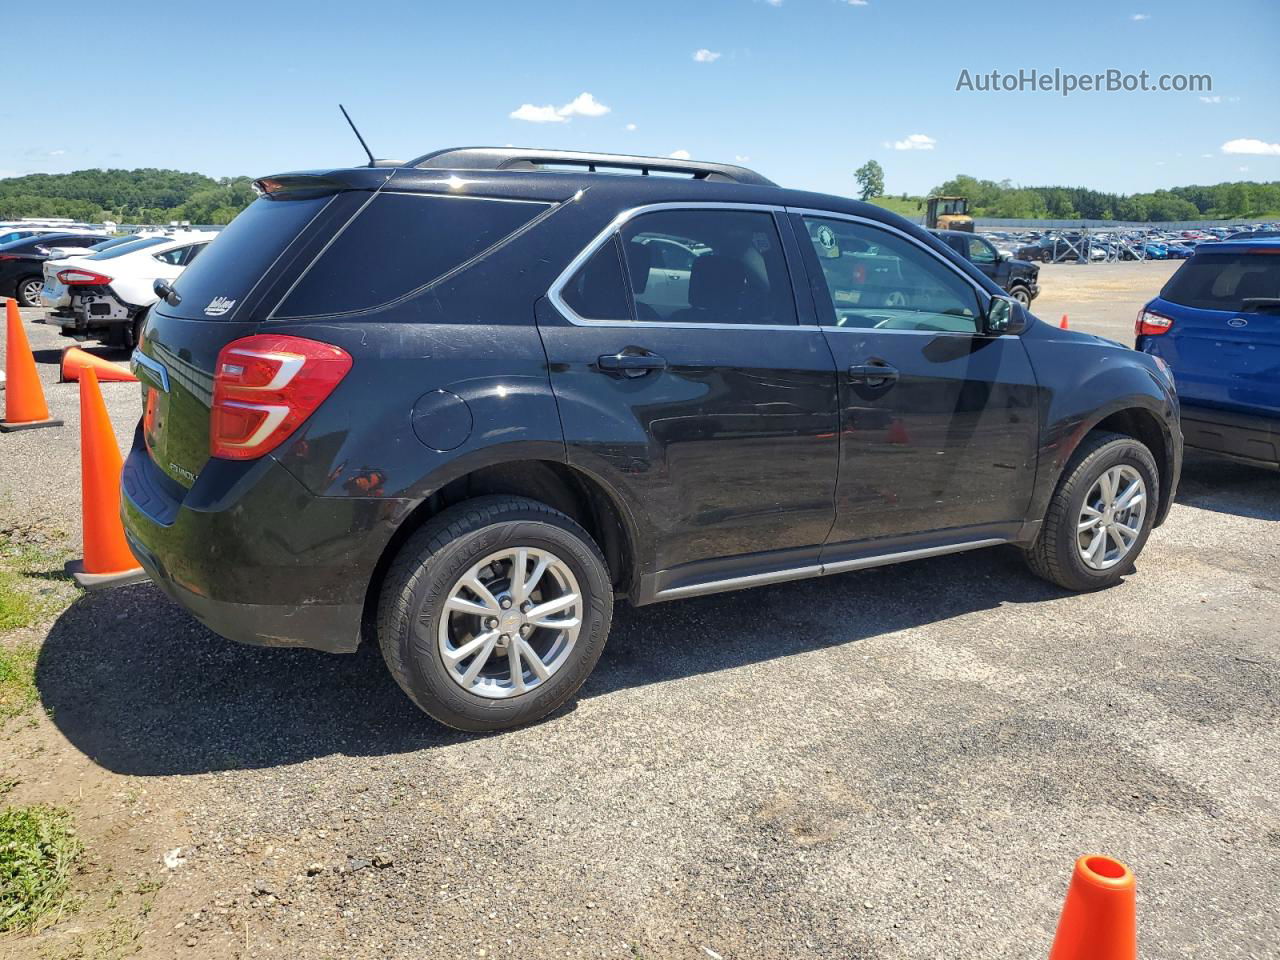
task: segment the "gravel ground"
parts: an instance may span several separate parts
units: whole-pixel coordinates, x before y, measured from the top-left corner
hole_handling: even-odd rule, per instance
[[[1003,958],[1046,956],[1072,861],[1082,852],[1105,852],[1128,862],[1138,876],[1143,958],[1274,958],[1280,934],[1280,642],[1280,476],[1211,460],[1190,460],[1174,511],[1123,585],[1095,595],[1070,596],[1028,575],[1014,551],[1000,549],[634,610],[621,605],[604,657],[574,706],[531,728],[482,738],[449,733],[415,712],[390,681],[374,649],[349,657],[241,647],[216,638],[147,584],[80,598],[46,630],[36,681],[49,716],[0,740],[24,780],[14,796],[71,803],[97,856],[80,882],[86,889],[125,875],[164,883],[132,922],[142,957],[675,957]],[[0,438],[0,517],[38,517],[74,539],[78,510],[74,387],[54,385],[46,362],[51,404],[69,427]],[[1047,268],[1045,304],[1067,303],[1062,284],[1082,285],[1072,325],[1091,330],[1089,283],[1113,281],[1093,266]],[[39,948],[53,957],[112,915],[100,904],[46,933]],[[135,387],[104,387],[123,445],[139,410]],[[27,332],[45,360],[58,337],[34,323]],[[31,943],[0,944],[0,956],[31,956]],[[1149,296],[1132,282],[1124,296],[1138,305]]]

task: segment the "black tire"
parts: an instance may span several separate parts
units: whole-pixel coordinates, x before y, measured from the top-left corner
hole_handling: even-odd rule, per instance
[[[1108,432],[1094,432],[1083,440],[1066,467],[1050,502],[1038,539],[1024,553],[1030,569],[1039,577],[1072,591],[1091,591],[1113,586],[1131,571],[1147,540],[1159,508],[1159,469],[1151,453],[1145,445],[1129,436]],[[1129,465],[1141,475],[1146,488],[1147,504],[1139,534],[1124,559],[1108,570],[1095,570],[1085,564],[1078,546],[1077,524],[1090,490],[1104,471],[1121,464]]]
[[[43,285],[43,277],[38,275],[31,275],[19,279],[15,286],[15,297],[21,307],[35,307],[40,305],[39,292]]]
[[[385,661],[398,685],[420,709],[447,726],[473,732],[487,732],[534,722],[559,708],[576,693],[601,656],[611,623],[613,592],[605,560],[591,536],[571,518],[538,501],[515,496],[484,496],[445,509],[407,539],[390,566],[381,591],[377,619],[377,635]],[[442,658],[436,638],[444,606],[458,580],[475,564],[506,546],[524,546],[551,551],[571,569],[582,595],[582,622],[577,639],[560,668],[529,692],[504,699],[492,699],[469,692],[453,679]]]
[[[1014,285],[1009,292],[1012,298],[1025,308],[1029,308],[1032,298],[1027,288],[1022,285]]]

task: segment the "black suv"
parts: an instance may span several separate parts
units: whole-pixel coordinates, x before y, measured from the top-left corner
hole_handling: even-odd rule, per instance
[[[1038,280],[1039,266],[1032,262],[1004,255],[986,238],[970,232],[950,230],[934,230],[935,235],[960,256],[970,262],[1025,308],[1029,306],[1039,292]]]
[[[868,203],[785,189],[742,167],[639,157],[480,148],[437,152],[405,164],[273,176],[257,182],[261,194],[153,306],[134,357],[145,409],[123,472],[123,517],[132,548],[157,584],[216,632],[239,641],[347,652],[374,635],[397,682],[421,709],[455,728],[491,730],[538,719],[571,698],[601,655],[616,598],[645,604],[1006,544],[1022,547],[1034,572],[1073,591],[1116,584],[1170,508],[1183,456],[1175,392],[1161,362],[1108,341],[1039,322],[925,230]]]

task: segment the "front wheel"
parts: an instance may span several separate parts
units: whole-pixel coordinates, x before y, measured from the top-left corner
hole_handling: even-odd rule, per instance
[[[1029,308],[1032,299],[1026,287],[1018,285],[1012,288],[1010,292],[1011,297],[1024,308]]]
[[[1087,591],[1100,589],[1117,584],[1125,573],[1130,572],[1151,531],[1158,508],[1158,466],[1147,447],[1131,437],[1101,431],[1087,437],[1071,459],[1051,501],[1037,541],[1026,551],[1027,562],[1035,574],[1068,590]]]
[[[513,496],[488,496],[458,504],[435,517],[406,541],[388,572],[379,603],[377,633],[387,667],[400,687],[422,710],[449,727],[476,732],[493,731],[535,721],[559,708],[578,690],[599,659],[611,624],[613,593],[605,561],[590,535],[569,517],[537,501]]]

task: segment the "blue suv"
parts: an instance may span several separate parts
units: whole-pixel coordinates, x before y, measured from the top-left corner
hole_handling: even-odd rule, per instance
[[[1136,348],[1163,360],[1172,369],[1181,406],[1182,424],[1186,447],[1270,468],[1280,468],[1280,238],[1201,244],[1166,284],[1159,294],[1140,311],[1135,325]]]

